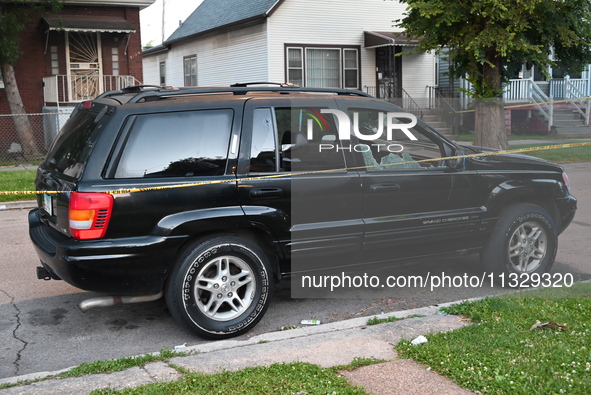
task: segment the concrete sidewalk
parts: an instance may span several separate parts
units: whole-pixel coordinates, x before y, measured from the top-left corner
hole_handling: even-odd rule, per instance
[[[248,367],[267,365],[284,362],[307,362],[325,367],[348,364],[356,357],[385,359],[389,362],[360,368],[343,374],[352,384],[361,386],[373,394],[467,394],[471,393],[413,361],[398,359],[392,347],[402,339],[413,339],[421,334],[429,338],[430,334],[456,329],[469,324],[456,316],[439,314],[439,309],[452,303],[380,315],[379,319],[390,316],[403,317],[411,315],[424,315],[395,322],[368,326],[367,321],[371,316],[333,323],[265,334],[245,340],[227,340],[210,342],[199,346],[183,348],[178,351],[189,352],[193,355],[172,358],[169,363],[195,372],[210,373],[239,370]],[[62,379],[46,379],[61,372],[44,372],[0,380],[0,385],[9,384],[45,378],[46,380],[0,390],[0,394],[84,394],[101,388],[124,389],[151,383],[178,380],[183,375],[167,363],[155,361],[142,368],[133,368],[120,372]]]

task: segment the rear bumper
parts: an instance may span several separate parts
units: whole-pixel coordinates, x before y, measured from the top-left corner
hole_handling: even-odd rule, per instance
[[[35,249],[43,265],[52,273],[75,287],[90,291],[122,295],[138,295],[155,294],[162,290],[167,274],[174,262],[176,253],[185,240],[186,236],[165,237],[161,236],[146,236],[115,239],[85,240],[81,241],[70,238],[41,222],[38,209],[29,212],[29,234]]]

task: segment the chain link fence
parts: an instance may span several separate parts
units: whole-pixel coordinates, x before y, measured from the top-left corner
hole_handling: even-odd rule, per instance
[[[59,110],[61,111],[39,113],[22,115],[0,114],[0,166],[7,166],[26,163],[31,164],[38,164],[49,148],[61,128],[66,122],[70,115],[71,110]]]

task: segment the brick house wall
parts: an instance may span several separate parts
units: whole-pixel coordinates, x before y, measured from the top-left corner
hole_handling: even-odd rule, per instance
[[[21,41],[20,45],[22,56],[14,65],[15,73],[19,88],[27,113],[40,113],[44,104],[43,91],[43,78],[52,75],[51,55],[50,50],[51,46],[57,46],[58,52],[59,74],[67,74],[65,32],[50,31],[48,40],[45,31],[47,27],[41,17],[34,17],[28,22],[27,27],[21,35]],[[141,81],[142,77],[141,43],[139,13],[139,8],[117,7],[65,6],[58,14],[67,15],[123,18],[135,26],[136,32],[130,35],[128,44],[127,34],[117,33],[101,33],[101,37],[103,60],[103,75],[112,75],[112,48],[117,48],[119,57],[119,75],[130,75]],[[10,114],[6,96],[5,89],[0,88],[0,114]],[[127,54],[124,53],[127,45]]]

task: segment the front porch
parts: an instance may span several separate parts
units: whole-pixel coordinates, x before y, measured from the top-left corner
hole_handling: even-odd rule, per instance
[[[43,78],[44,106],[60,106],[76,104],[83,101],[92,99],[105,92],[113,90],[119,90],[129,86],[141,85],[141,82],[131,75],[105,75],[101,76],[93,74],[91,75],[54,75]]]

